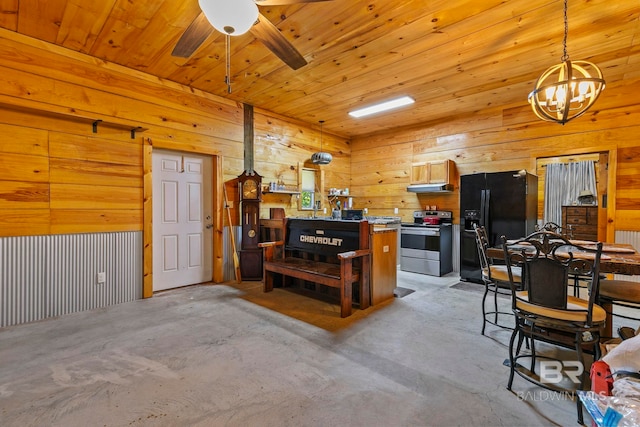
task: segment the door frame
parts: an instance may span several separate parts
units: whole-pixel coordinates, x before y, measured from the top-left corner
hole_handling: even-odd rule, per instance
[[[212,160],[212,221],[213,225],[212,246],[212,277],[214,283],[221,283],[223,279],[223,211],[223,172],[222,157],[217,150],[201,147],[189,147],[172,141],[158,140],[154,141],[150,138],[144,138],[143,146],[143,293],[142,298],[148,298],[153,296],[153,226],[152,156],[153,148],[164,149],[191,153],[200,155],[211,156]]]
[[[535,171],[537,158],[544,157],[564,156],[594,153],[608,153],[608,166],[606,171],[606,193],[607,197],[606,218],[602,220],[606,222],[606,236],[599,236],[599,240],[606,242],[614,242],[615,238],[616,224],[615,220],[616,216],[616,187],[617,165],[617,145],[613,144],[603,144],[596,146],[589,146],[571,149],[566,148],[534,152],[530,156],[530,170]],[[601,168],[597,173],[601,174],[605,173]],[[599,224],[602,219],[598,218]]]

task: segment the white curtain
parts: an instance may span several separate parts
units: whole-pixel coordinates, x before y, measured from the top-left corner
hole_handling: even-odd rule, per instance
[[[545,181],[544,223],[549,222],[554,222],[562,226],[561,206],[566,205],[570,205],[578,201],[578,197],[582,191],[589,190],[597,200],[597,195],[595,171],[595,166],[593,161],[583,161],[581,162],[573,162],[565,164],[560,163],[548,164],[546,168]]]

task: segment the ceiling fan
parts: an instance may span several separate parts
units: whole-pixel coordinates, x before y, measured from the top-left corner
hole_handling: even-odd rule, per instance
[[[199,0],[199,4],[202,11],[187,28],[177,43],[171,55],[186,58],[191,56],[212,32],[214,28],[228,36],[233,35],[240,35],[248,31],[291,68],[296,70],[307,64],[306,60],[282,34],[275,25],[259,12],[257,5],[269,6],[319,2],[332,0]]]

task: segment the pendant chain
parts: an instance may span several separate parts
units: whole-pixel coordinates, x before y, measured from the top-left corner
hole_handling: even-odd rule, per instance
[[[567,53],[567,47],[568,29],[568,25],[567,6],[568,0],[564,0],[564,29],[563,50],[563,55],[561,59],[562,62],[568,61],[569,57]]]
[[[230,61],[230,35],[227,34],[225,38],[225,49],[226,65],[226,69],[225,82],[227,85],[227,91],[230,95],[231,93],[231,84]]]

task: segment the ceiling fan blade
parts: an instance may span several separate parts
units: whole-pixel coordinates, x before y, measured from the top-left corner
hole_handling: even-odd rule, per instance
[[[265,16],[260,13],[258,17],[258,21],[251,27],[250,32],[269,49],[292,69],[297,70],[308,63],[304,58],[277,28],[274,24],[269,21]]]
[[[268,6],[287,5],[305,3],[321,2],[328,1],[333,1],[331,0],[254,0],[257,5],[262,6]]]
[[[190,57],[214,30],[202,11],[194,20],[185,31],[174,48],[171,55],[174,56],[186,58]]]

